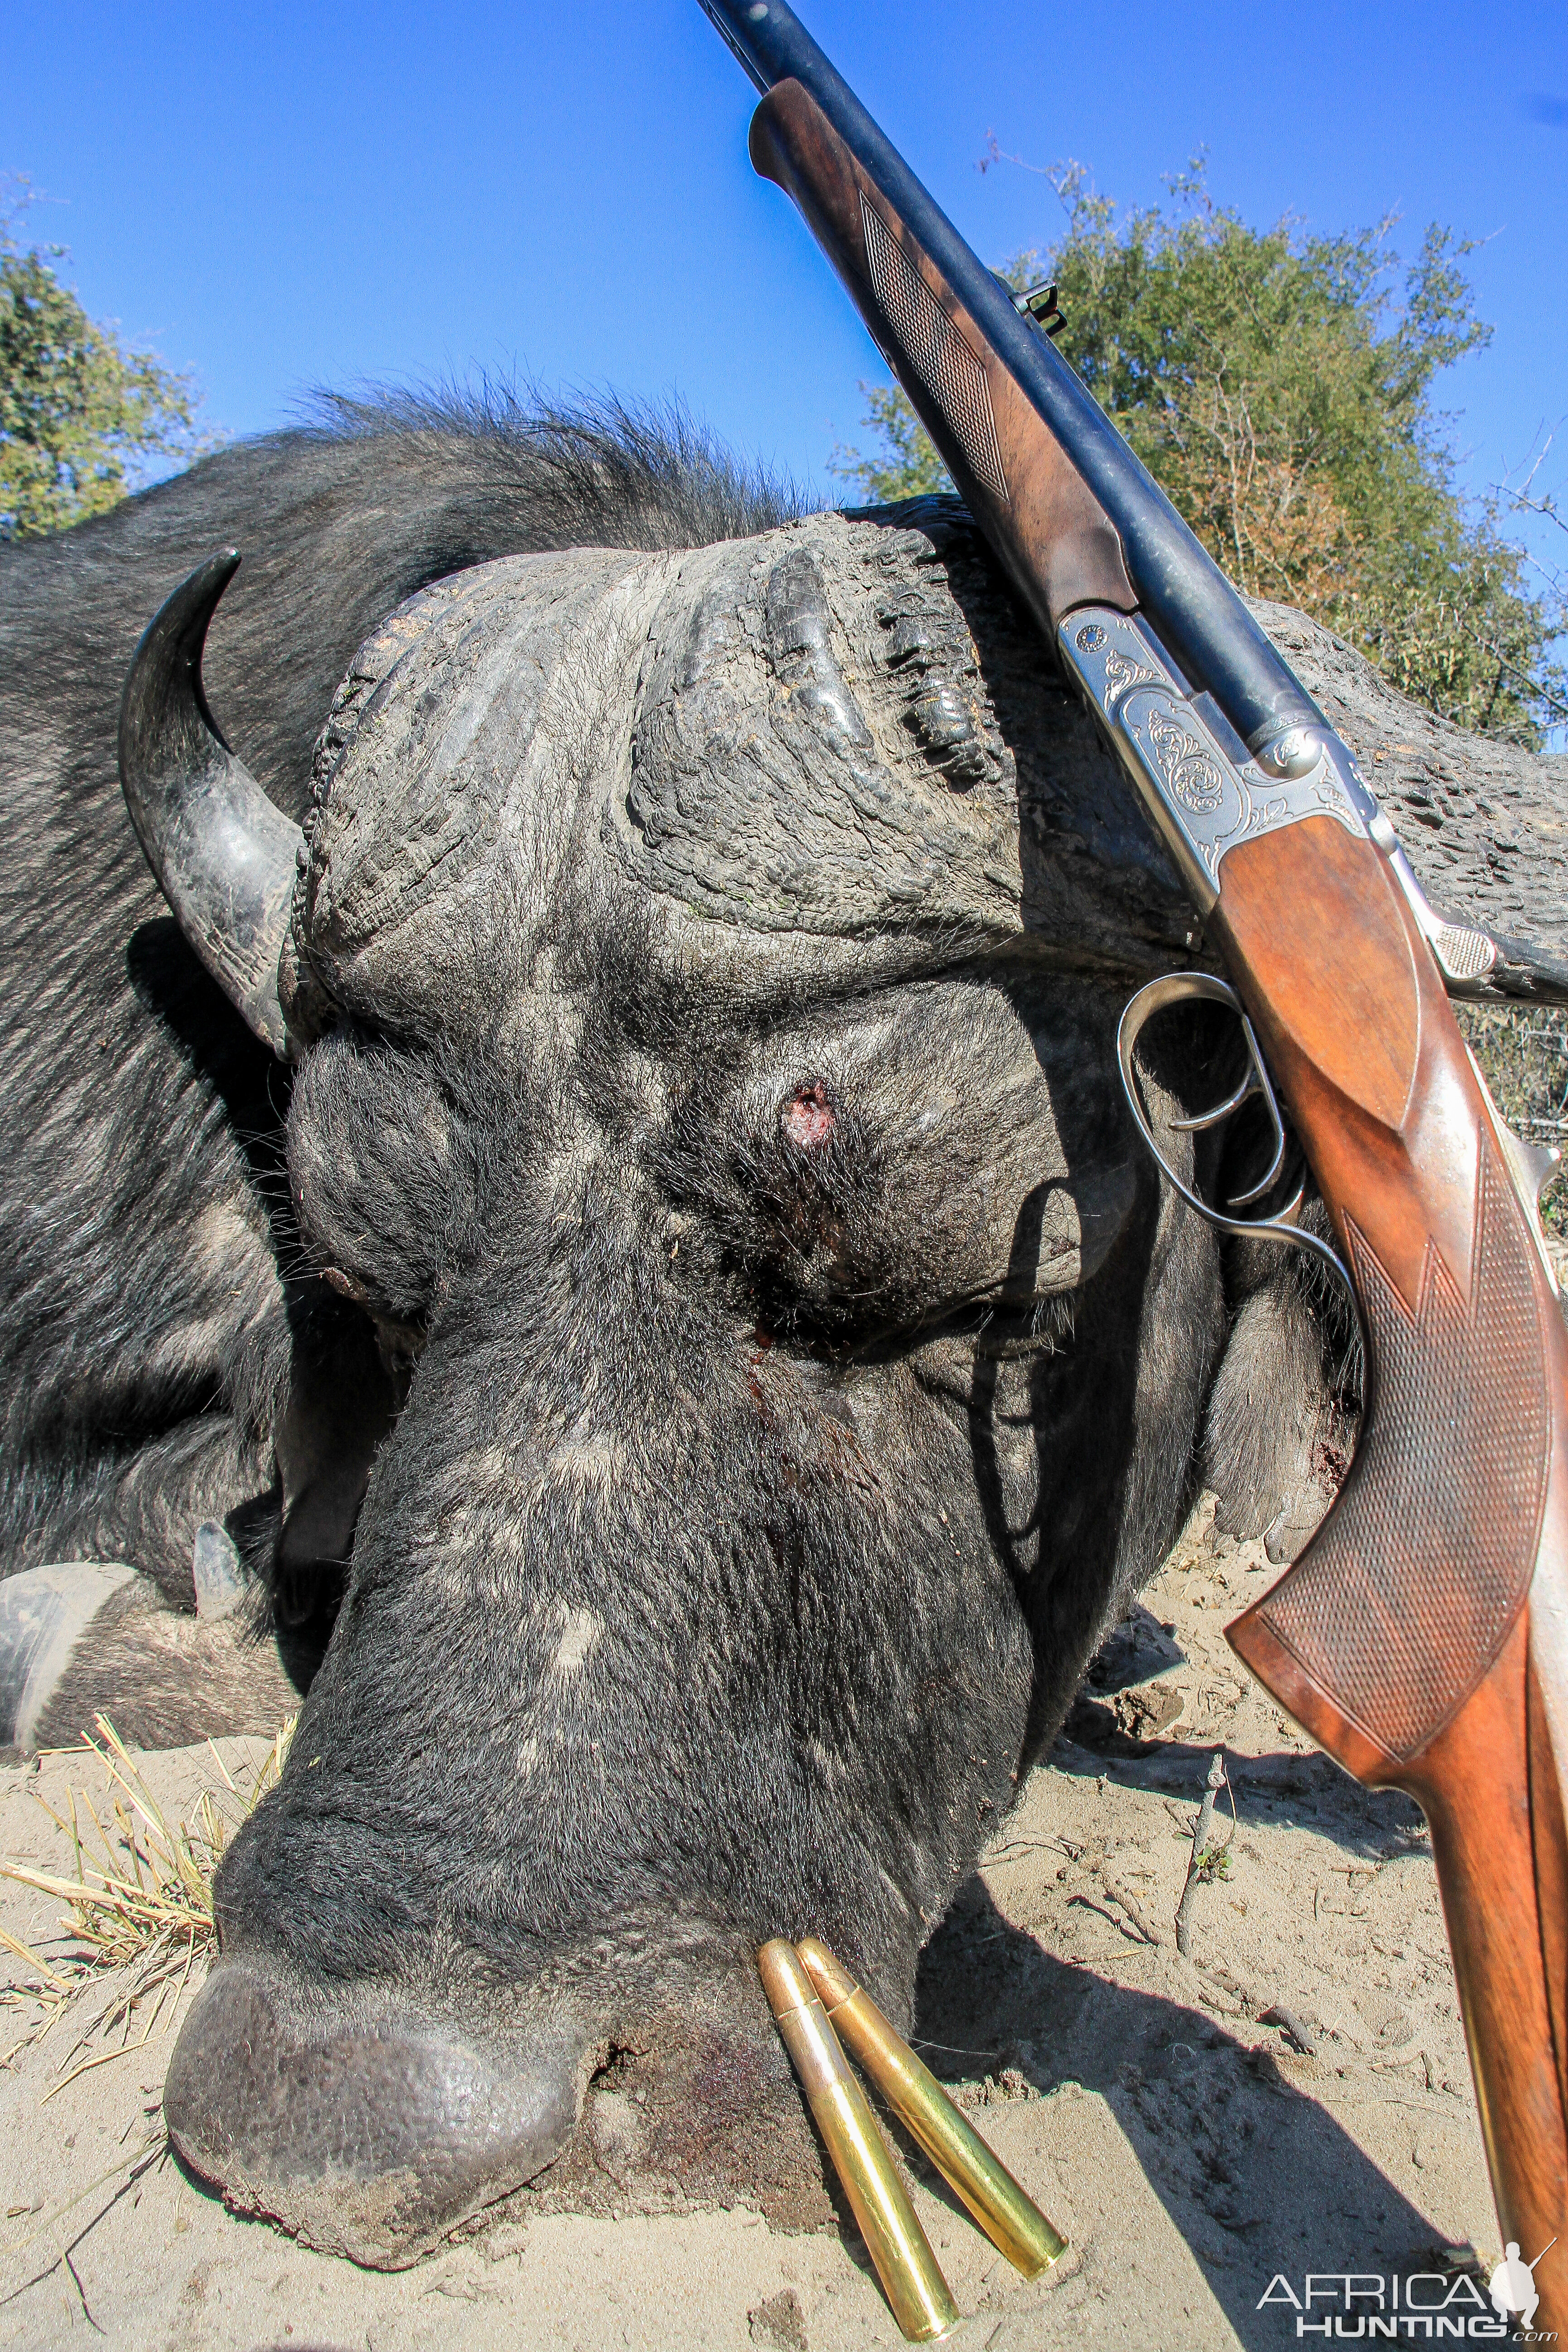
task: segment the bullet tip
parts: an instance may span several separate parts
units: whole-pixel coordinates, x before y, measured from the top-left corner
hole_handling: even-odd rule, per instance
[[[762,1945],[757,1955],[757,1964],[763,1987],[775,2018],[791,2010],[805,2007],[817,1997],[792,1943],[780,1937]]]

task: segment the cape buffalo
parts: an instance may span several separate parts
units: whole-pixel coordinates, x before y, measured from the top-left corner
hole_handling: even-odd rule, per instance
[[[1294,1549],[1323,1502],[1324,1437],[1350,1407],[1335,1311],[1266,1247],[1222,1249],[1142,1156],[1115,1085],[1114,1027],[1131,987],[1205,950],[1175,877],[955,503],[810,515],[677,426],[619,415],[460,412],[402,402],[232,449],[62,539],[5,551],[4,1513],[9,1730],[60,1738],[110,1698],[132,1737],[190,1738],[279,1656],[308,1693],[283,1782],[233,1847],[216,1887],[223,1956],[181,2033],[164,2098],[174,2145],[234,2202],[364,2261],[395,2264],[546,2168],[563,2201],[748,2195],[805,2214],[820,2172],[752,1966],[764,1937],[824,1934],[906,2020],[919,1952],[1205,1476],[1229,1525]],[[1558,942],[1564,765],[1462,738],[1399,701],[1335,641],[1279,611],[1264,614],[1391,800],[1435,897],[1496,932]],[[1182,1118],[1217,1097],[1233,1045],[1224,1024],[1164,1032],[1149,1090],[1173,1166],[1195,1171]],[[125,709],[126,786],[169,905],[151,878],[114,772],[118,706],[143,625],[186,577],[231,543],[245,561],[199,651],[228,566],[203,571],[147,644]],[[195,1599],[249,1579],[218,1701],[203,1700]],[[1561,994],[1563,974],[1510,944],[1498,984]],[[1199,1142],[1200,1181],[1225,1184],[1226,1132]]]

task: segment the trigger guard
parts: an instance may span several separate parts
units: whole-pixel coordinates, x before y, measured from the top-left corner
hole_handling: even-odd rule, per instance
[[[1343,1284],[1364,1350],[1365,1339],[1359,1307],[1347,1268],[1331,1245],[1290,1222],[1300,1201],[1300,1192],[1285,1209],[1269,1217],[1247,1220],[1228,1216],[1201,1198],[1170,1165],[1153,1132],[1142,1103],[1133,1066],[1133,1056],[1142,1030],[1154,1014],[1177,1003],[1215,1002],[1234,1012],[1243,1024],[1249,1055],[1279,1128],[1279,1114],[1249,1019],[1234,988],[1215,975],[1189,971],[1165,974],[1137,992],[1125,1006],[1118,1028],[1117,1051],[1122,1088],[1139,1133],[1159,1169],[1178,1196],[1209,1223],[1224,1233],[1247,1238],[1271,1239],[1306,1250],[1327,1265]]]

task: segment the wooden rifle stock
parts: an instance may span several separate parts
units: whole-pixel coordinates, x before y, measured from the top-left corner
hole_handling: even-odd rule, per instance
[[[1503,2231],[1531,2260],[1568,2221],[1568,1867],[1563,1784],[1568,1756],[1568,1330],[1489,1102],[1459,1034],[1430,952],[1379,851],[1321,816],[1240,845],[1223,861],[1219,903],[1208,919],[1289,1106],[1352,1272],[1369,1349],[1362,1440],[1339,1496],[1316,1537],[1265,1597],[1226,1630],[1236,1652],[1296,1719],[1363,1782],[1407,1790],[1428,1816],[1486,2145]],[[1568,2324],[1568,2296],[1542,2274],[1541,2326]]]
[[[1568,2244],[1568,1864],[1563,1788],[1568,1759],[1568,1331],[1504,1134],[1456,1024],[1432,951],[1384,852],[1356,825],[1310,814],[1226,846],[1205,917],[1290,1111],[1353,1278],[1370,1349],[1363,1430],[1354,1464],[1318,1536],[1268,1594],[1228,1630],[1235,1650],[1283,1706],[1358,1780],[1411,1792],[1429,1822],[1502,2231],[1530,2260],[1555,2236]],[[1048,635],[1079,606],[1145,613],[1159,585],[1146,563],[1135,587],[1118,526],[974,317],[984,286],[965,303],[811,93],[790,78],[775,81],[752,119],[752,159],[798,202],[1026,602]],[[1543,2272],[1538,2326],[1568,2328],[1568,2292]],[[1253,625],[1237,604],[1236,635]]]
[[[1131,613],[1138,602],[1126,571],[1120,538],[1110,518],[1026,398],[985,334],[802,85],[786,80],[773,87],[752,117],[749,149],[756,169],[792,194],[849,291],[868,330],[904,387],[1037,619],[1050,632],[1066,610],[1091,601]],[[917,348],[924,368],[913,370],[889,329]]]

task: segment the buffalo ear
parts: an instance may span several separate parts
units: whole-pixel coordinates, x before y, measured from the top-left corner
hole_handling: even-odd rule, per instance
[[[369,1316],[353,1306],[334,1301],[311,1314],[306,1329],[297,1332],[290,1392],[273,1442],[282,1488],[282,1520],[275,1551],[274,1604],[284,1622],[298,1622],[317,1612],[320,1586],[337,1583],[352,1552],[355,1527],[376,1452],[395,1421],[401,1400]]]
[[[1205,1481],[1217,1496],[1215,1531],[1246,1539],[1261,1536],[1271,1561],[1291,1561],[1308,1543],[1332,1501],[1354,1448],[1359,1415],[1360,1359],[1347,1306],[1312,1260],[1276,1244],[1237,1240],[1227,1247],[1226,1267],[1232,1326],[1210,1396],[1205,1436]],[[1327,1226],[1316,1202],[1303,1213],[1302,1223]]]

